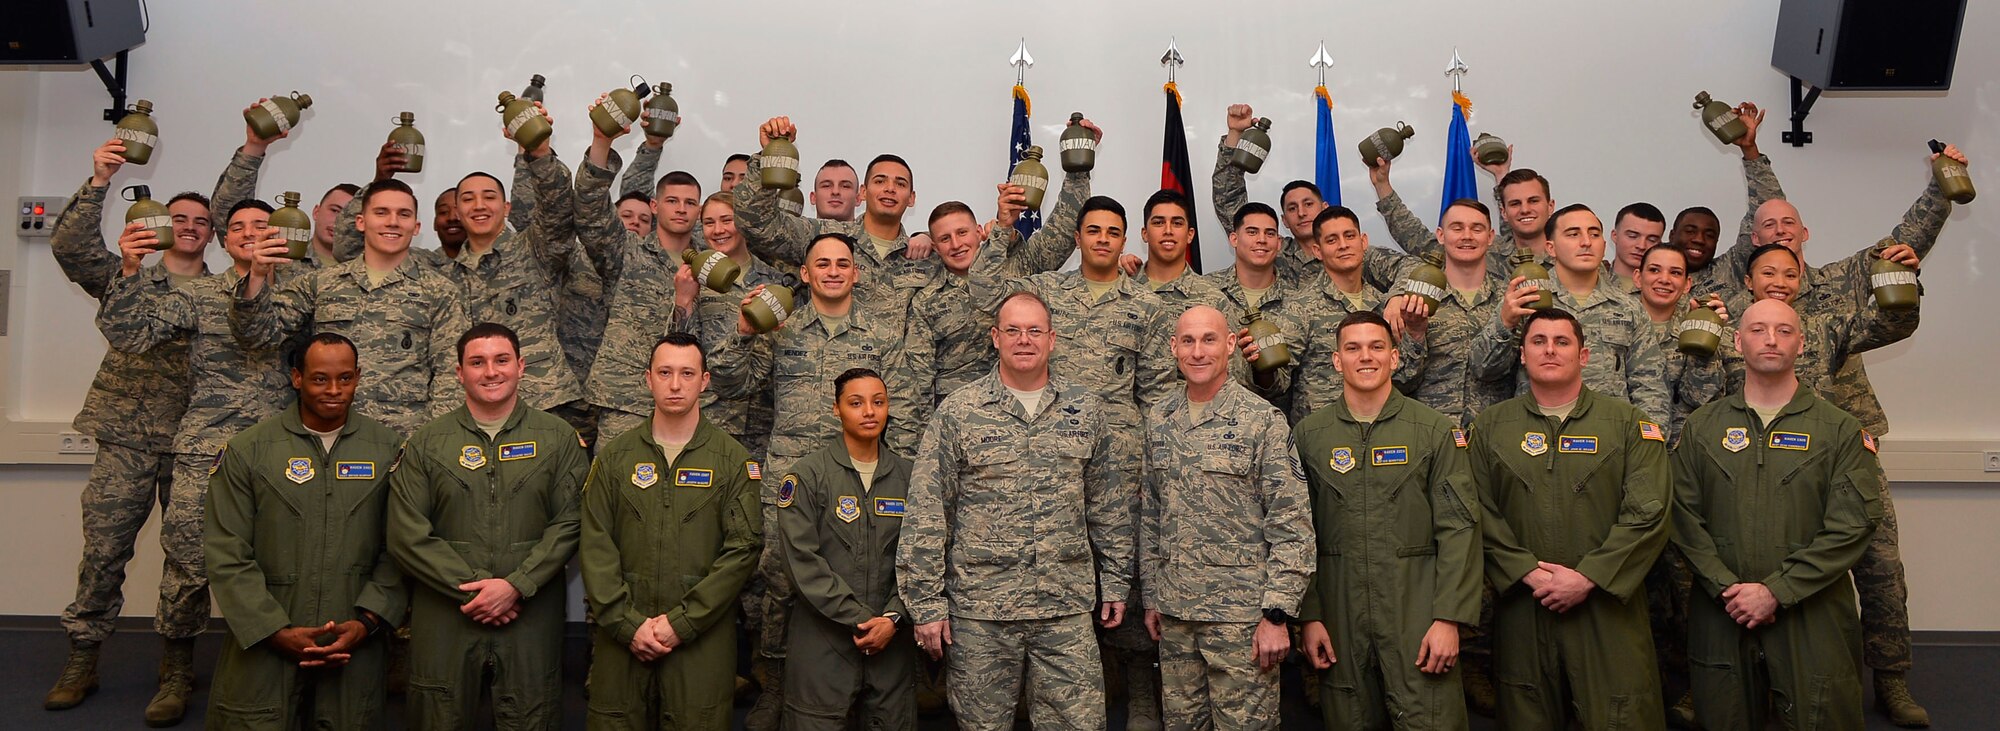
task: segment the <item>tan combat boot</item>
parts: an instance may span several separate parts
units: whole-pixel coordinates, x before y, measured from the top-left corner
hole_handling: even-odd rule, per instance
[[[1896,726],[1904,728],[1926,728],[1930,726],[1930,718],[1927,711],[1915,701],[1909,691],[1905,674],[1901,672],[1877,671],[1873,674],[1877,706]]]
[[[1679,700],[1667,710],[1668,725],[1673,728],[1682,729],[1700,729],[1694,711],[1691,691],[1683,694]]]
[[[159,670],[159,690],[146,707],[144,717],[147,726],[157,728],[174,726],[182,721],[193,692],[194,678],[193,660],[194,638],[184,639],[166,639],[166,646]]]
[[[1127,693],[1127,731],[1163,731],[1161,701],[1157,687],[1158,671],[1150,653],[1119,651],[1125,658],[1124,668]]]
[[[87,696],[95,692],[99,686],[97,667],[101,646],[98,642],[72,642],[69,655],[59,679],[45,697],[44,706],[45,710],[64,710],[80,705]]]
[[[1461,667],[1461,679],[1467,707],[1470,712],[1488,718],[1494,717],[1497,704],[1497,693],[1493,678],[1493,671],[1490,660],[1482,659],[1463,660],[1467,656],[1461,655],[1463,661]]]

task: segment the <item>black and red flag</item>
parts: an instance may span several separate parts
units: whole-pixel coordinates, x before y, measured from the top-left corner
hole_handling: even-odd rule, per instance
[[[1198,234],[1198,218],[1194,209],[1195,200],[1190,158],[1181,111],[1181,100],[1176,84],[1170,81],[1165,85],[1166,107],[1162,170],[1160,188],[1180,192],[1188,201],[1189,240],[1187,244],[1187,262],[1192,271],[1200,274],[1203,270]]]

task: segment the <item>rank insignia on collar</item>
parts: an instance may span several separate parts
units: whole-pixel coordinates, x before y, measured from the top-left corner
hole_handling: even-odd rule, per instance
[[[1469,446],[1468,436],[1463,429],[1452,429],[1453,440],[1456,447],[1465,448]]]
[[[859,500],[854,496],[840,496],[837,501],[835,513],[843,522],[851,523],[860,517]]]
[[[462,467],[469,469],[478,469],[484,467],[487,463],[482,447],[475,445],[465,445],[458,460]]]
[[[873,499],[873,512],[875,516],[894,517],[902,517],[905,513],[905,500],[898,498],[877,497]]]
[[[659,475],[656,463],[646,462],[635,464],[632,479],[632,484],[642,490],[646,489],[657,484]]]
[[[1808,451],[1810,444],[1810,435],[1805,433],[1774,431],[1768,436],[1768,447],[1774,449],[1782,449],[1800,451]]]
[[[1558,453],[1595,454],[1598,450],[1598,438],[1594,436],[1577,436],[1563,435],[1559,437],[1558,448]]]
[[[1545,433],[1529,432],[1524,435],[1523,440],[1520,445],[1524,453],[1533,456],[1539,456],[1549,451]]]
[[[776,505],[780,508],[789,508],[794,502],[798,481],[796,474],[787,474],[782,480],[777,493]]]
[[[1371,452],[1371,466],[1403,465],[1408,463],[1408,448],[1404,446],[1375,447]]]
[[[286,473],[286,478],[297,484],[303,484],[315,477],[315,471],[311,459],[306,457],[288,458]]]
[[[1749,444],[1747,428],[1743,427],[1726,428],[1725,434],[1721,441],[1721,445],[1726,449],[1732,452],[1739,452],[1746,448]]]
[[[1332,450],[1329,464],[1332,469],[1339,473],[1345,474],[1355,467],[1356,463],[1354,459],[1352,449],[1348,447],[1337,447]]]
[[[345,461],[336,463],[336,480],[364,480],[373,479],[376,475],[374,461]]]
[[[537,449],[537,443],[532,441],[498,445],[499,461],[509,461],[535,458]]]

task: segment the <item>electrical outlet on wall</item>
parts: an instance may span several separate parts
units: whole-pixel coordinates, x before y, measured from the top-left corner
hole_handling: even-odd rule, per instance
[[[2000,450],[1990,450],[1983,453],[1984,472],[1991,473],[2000,473]]]
[[[94,454],[97,450],[97,444],[94,437],[78,433],[64,432],[59,435],[58,453],[75,455],[82,454]]]

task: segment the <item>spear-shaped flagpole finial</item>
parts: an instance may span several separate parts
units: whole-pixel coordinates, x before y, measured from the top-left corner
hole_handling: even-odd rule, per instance
[[[1170,36],[1170,44],[1165,54],[1161,57],[1160,64],[1168,70],[1168,83],[1175,83],[1175,70],[1184,63],[1184,59],[1178,49],[1176,37]]]
[[[1469,67],[1459,55],[1458,50],[1454,46],[1451,62],[1444,74],[1452,78],[1454,92],[1461,92],[1462,77],[1469,72]]]
[[[1017,84],[1025,84],[1025,71],[1034,65],[1034,61],[1028,50],[1024,36],[1017,50],[1010,59],[1010,64],[1017,69]]]
[[[1309,65],[1316,68],[1318,84],[1324,86],[1326,82],[1326,70],[1335,65],[1323,41],[1321,41],[1317,51],[1309,60]]]

